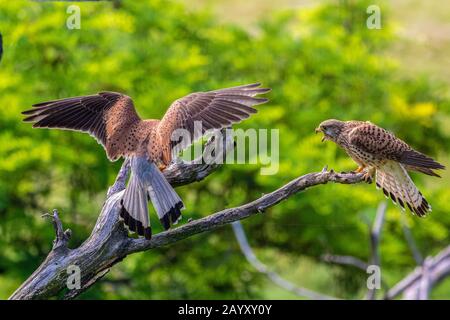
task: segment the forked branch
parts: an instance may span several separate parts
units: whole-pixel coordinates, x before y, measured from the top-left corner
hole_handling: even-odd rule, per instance
[[[331,182],[346,184],[355,184],[363,181],[362,174],[347,173],[343,174],[324,169],[320,172],[307,174],[295,179],[278,189],[254,201],[238,207],[226,209],[191,222],[174,229],[154,235],[151,240],[129,238],[119,216],[120,202],[129,168],[125,161],[114,185],[110,188],[108,197],[92,232],[88,239],[79,247],[75,249],[68,249],[66,243],[60,245],[58,250],[53,249],[38,269],[37,269],[9,299],[43,299],[63,294],[63,298],[71,299],[76,297],[102,278],[112,266],[124,259],[127,255],[171,244],[197,234],[214,230],[224,225],[261,213],[293,195],[305,190],[310,187]],[[189,163],[180,161],[174,164],[165,171],[165,175],[171,184],[175,186],[202,180],[221,165],[215,164],[200,164],[196,162]],[[81,271],[81,287],[68,290],[66,284],[68,276],[67,271],[70,266],[78,266]],[[59,237],[62,226],[56,213],[53,218],[57,227]],[[233,147],[233,142],[227,141],[226,152]]]

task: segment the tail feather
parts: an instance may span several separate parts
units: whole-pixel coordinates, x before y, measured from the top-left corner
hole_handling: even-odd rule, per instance
[[[426,215],[431,209],[431,207],[412,181],[403,165],[395,161],[389,161],[377,168],[376,175],[376,185],[383,190],[386,197],[390,197],[394,203],[398,203],[403,208],[408,207],[412,213],[414,213],[421,217]]]
[[[421,153],[414,150],[408,150],[404,152],[403,152],[398,160],[403,164],[411,166],[420,167],[431,169],[445,169],[445,166],[441,164],[433,159]]]
[[[131,164],[132,174],[122,200],[122,207],[120,215],[130,231],[138,233],[138,235],[143,236],[147,239],[151,239],[151,231],[150,220],[148,214],[148,202],[150,199],[163,226],[166,230],[170,228],[171,224],[176,224],[181,218],[181,211],[184,207],[182,200],[165,178],[155,164],[149,163],[145,157],[132,157]]]
[[[405,169],[409,171],[415,171],[426,174],[431,176],[438,177],[440,178],[441,176],[433,171],[433,170],[429,168],[413,166],[409,165],[405,165]]]
[[[121,203],[122,205],[120,215],[126,225],[130,231],[135,232],[139,235],[149,239],[151,238],[151,228],[148,213],[146,188],[139,179],[133,172],[126,189]]]
[[[171,224],[176,224],[181,218],[181,210],[185,207],[181,199],[156,166],[152,163],[151,168],[152,173],[151,176],[151,183],[148,189],[150,197],[160,220],[166,230],[169,229]]]

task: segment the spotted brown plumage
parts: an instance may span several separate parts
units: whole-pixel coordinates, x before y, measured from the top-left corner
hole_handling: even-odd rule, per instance
[[[33,128],[54,128],[79,131],[89,133],[103,146],[109,159],[114,161],[122,157],[130,159],[132,173],[122,199],[121,217],[130,230],[148,239],[152,236],[147,204],[150,199],[165,229],[178,222],[181,216],[181,211],[184,207],[183,202],[166,180],[161,172],[172,160],[177,153],[199,138],[208,130],[224,128],[244,120],[257,111],[252,106],[267,102],[266,98],[256,98],[257,95],[267,93],[270,89],[260,87],[259,83],[246,85],[206,92],[193,93],[173,102],[161,120],[142,120],[136,112],[132,99],[124,94],[112,92],[101,92],[97,94],[51,101],[35,104],[32,109],[22,112],[26,117],[24,121],[34,123]],[[177,129],[184,129],[191,138],[173,142],[172,136]],[[202,129],[197,133],[194,125],[196,121],[201,122]]]
[[[408,207],[410,211],[420,216],[426,215],[432,208],[417,188],[409,176],[407,171],[417,171],[432,176],[440,177],[434,170],[439,169],[445,169],[445,167],[431,158],[411,148],[407,143],[396,137],[390,132],[369,122],[357,121],[342,121],[331,119],[322,122],[316,130],[324,133],[322,141],[331,140],[343,148],[347,153],[359,166],[355,172],[365,171],[365,179],[371,181],[374,174],[377,187],[382,189],[385,196],[389,197],[403,208]]]

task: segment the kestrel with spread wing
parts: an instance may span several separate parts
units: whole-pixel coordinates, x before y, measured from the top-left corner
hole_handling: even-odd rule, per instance
[[[413,149],[409,145],[386,130],[369,122],[357,121],[343,121],[331,119],[321,123],[315,132],[324,132],[323,140],[331,140],[344,149],[349,156],[359,165],[355,172],[365,172],[365,179],[370,182],[375,174],[376,187],[382,189],[385,195],[400,205],[404,209],[406,205],[411,211],[421,217],[431,211],[431,207],[408,175],[408,171],[417,171],[432,176],[440,177],[433,170],[446,168],[431,158]]]
[[[109,92],[102,92],[93,95],[69,98],[35,104],[32,109],[23,112],[26,122],[33,122],[35,128],[55,128],[85,132],[94,137],[104,148],[110,161],[114,161],[122,157],[130,159],[132,173],[121,202],[122,207],[120,215],[130,230],[148,239],[152,238],[147,204],[150,199],[166,231],[181,218],[181,211],[184,207],[183,202],[165,178],[161,171],[171,162],[177,151],[187,146],[186,141],[192,142],[204,135],[206,131],[223,128],[242,121],[258,111],[253,106],[267,102],[267,98],[258,98],[257,95],[267,93],[271,89],[263,88],[257,83],[207,92],[192,93],[173,102],[161,120],[143,120],[138,116],[131,98],[121,93]],[[190,137],[185,141],[173,141],[172,134],[178,129],[184,129]],[[200,122],[202,130],[196,130],[195,122]]]

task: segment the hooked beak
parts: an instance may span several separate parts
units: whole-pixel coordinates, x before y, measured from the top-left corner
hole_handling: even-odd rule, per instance
[[[315,132],[316,134],[320,132],[323,132],[323,130],[319,127],[318,126],[315,130]],[[321,142],[323,142],[327,139],[326,138],[325,132],[324,135],[321,140]]]

